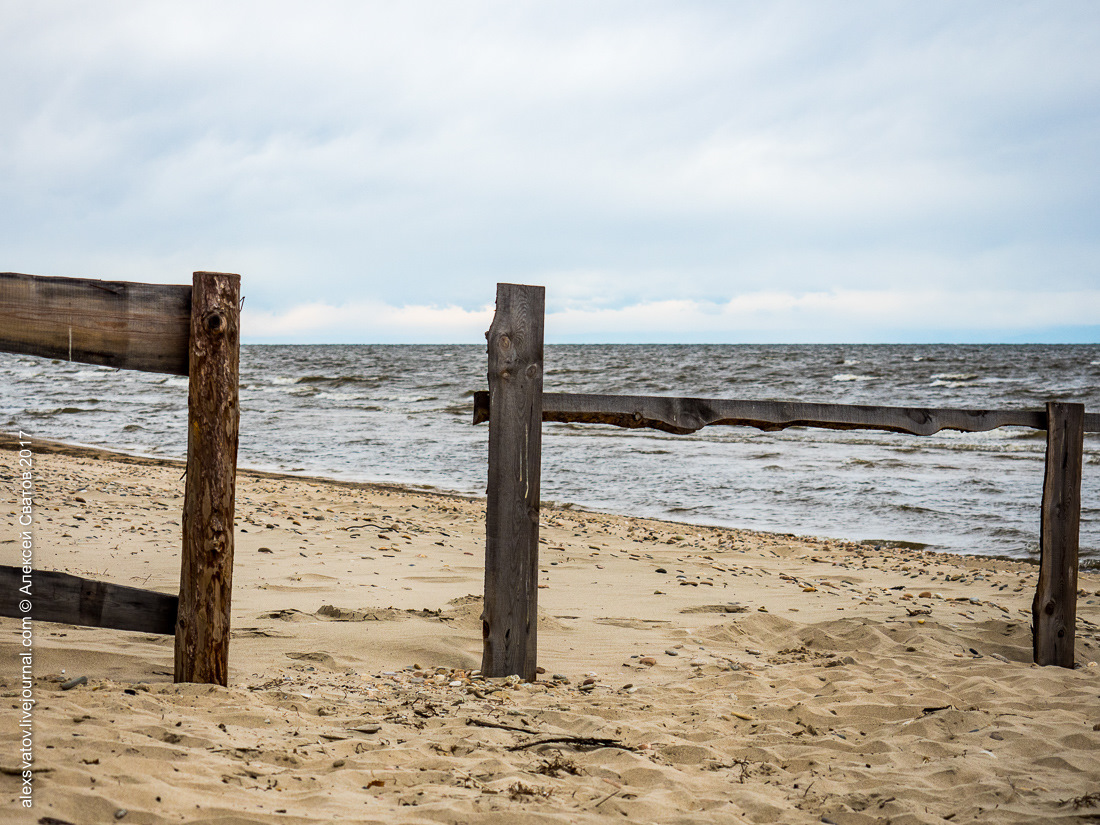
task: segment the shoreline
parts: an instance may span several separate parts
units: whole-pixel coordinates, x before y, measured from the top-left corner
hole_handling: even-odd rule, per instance
[[[543,500],[543,511],[564,511],[626,519],[640,519],[683,529],[727,530],[754,535],[797,539],[810,542],[833,542],[850,547],[865,547],[916,552],[949,559],[985,559],[1039,566],[1038,558],[959,552],[932,549],[933,545],[899,539],[861,539],[761,530],[717,524],[693,522],[595,509],[572,503],[555,500]],[[429,485],[404,484],[374,481],[363,481],[237,466],[237,475],[258,478],[305,481],[355,489],[371,489],[484,502],[486,496],[448,490]],[[98,446],[51,440],[35,439],[35,449],[45,453],[80,458],[98,459],[153,466],[169,466],[184,467],[187,462],[183,459],[120,451]],[[0,430],[0,452],[9,452],[18,449],[16,436]],[[1100,560],[1084,560],[1081,569],[1100,569]]]

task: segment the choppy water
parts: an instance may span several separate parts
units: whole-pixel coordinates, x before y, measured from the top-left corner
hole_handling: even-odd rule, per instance
[[[1037,551],[1045,433],[1011,428],[980,434],[943,433],[932,437],[800,429],[765,434],[748,428],[711,427],[689,436],[589,425],[545,424],[542,498],[616,512],[794,533],[861,539],[907,540],[957,552],[1028,557]],[[471,427],[472,391],[486,387],[484,346],[245,346],[242,352],[240,465],[334,477],[430,486],[466,493],[484,494],[488,426]],[[739,345],[563,345],[546,347],[545,390],[973,408],[1040,408],[1048,399],[1084,402],[1090,412],[1100,411],[1100,345],[1029,346],[881,345],[761,346]],[[0,429],[139,453],[183,457],[186,444],[186,379],[0,354]],[[1100,437],[1086,435],[1081,541],[1083,557],[1100,561]]]

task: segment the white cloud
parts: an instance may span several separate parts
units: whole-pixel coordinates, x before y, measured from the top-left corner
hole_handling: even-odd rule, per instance
[[[910,340],[916,332],[929,341],[954,337],[958,329],[969,329],[980,342],[984,333],[1018,333],[1062,327],[1094,327],[1100,317],[1100,289],[1053,293],[921,290],[907,291],[844,290],[800,293],[765,291],[742,294],[724,302],[671,299],[612,308],[571,306],[548,312],[544,323],[547,342],[584,341],[704,342],[725,343],[756,342],[808,343],[868,340],[890,342]],[[493,318],[493,306],[471,311],[459,307],[418,305],[394,306],[374,302],[342,305],[307,303],[279,313],[245,310],[241,322],[245,342],[281,341],[367,343],[397,341],[432,343],[480,343]]]
[[[436,343],[471,342],[483,337],[492,320],[493,310],[492,306],[472,311],[453,306],[442,307],[423,305],[391,306],[377,302],[358,302],[339,305],[316,303],[302,304],[280,312],[254,311],[245,307],[242,311],[242,336],[245,342],[293,341],[331,343],[348,342],[388,342],[396,340],[414,343]]]
[[[1097,326],[1100,315],[1100,289],[1066,292],[907,290],[848,290],[796,293],[777,291],[763,291],[739,295],[726,302],[667,300],[610,309],[568,309],[550,314],[545,322],[549,339],[676,341],[687,330],[691,341],[744,342],[901,341],[910,340],[915,333],[925,335],[927,340],[945,340],[941,336],[954,337],[956,330],[969,329],[982,341],[982,334],[1046,330],[1052,327]]]

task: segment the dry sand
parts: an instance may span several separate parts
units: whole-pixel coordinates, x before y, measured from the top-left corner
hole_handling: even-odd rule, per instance
[[[445,495],[243,472],[239,475],[230,688],[172,684],[172,638],[43,623],[36,625],[35,808],[19,807],[17,621],[0,618],[0,817],[16,823],[598,823],[924,823],[1097,821],[1100,810],[1100,576],[1081,575],[1076,670],[1033,666],[1029,622],[1037,568],[1024,564],[551,509],[543,511],[539,641],[541,675],[535,684],[479,679],[484,502]],[[36,566],[170,593],[178,590],[181,465],[74,449],[51,453],[37,450]],[[14,453],[0,450],[4,483],[0,564],[16,564]],[[61,680],[86,675],[87,684],[63,692]]]

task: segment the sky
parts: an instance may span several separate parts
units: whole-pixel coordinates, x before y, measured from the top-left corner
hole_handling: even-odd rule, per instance
[[[184,284],[196,269],[242,274],[244,343],[484,343],[498,282],[545,285],[547,342],[823,343],[838,342],[1100,342],[1100,3],[1090,0],[965,2],[544,0],[170,2],[0,2],[0,271]]]

